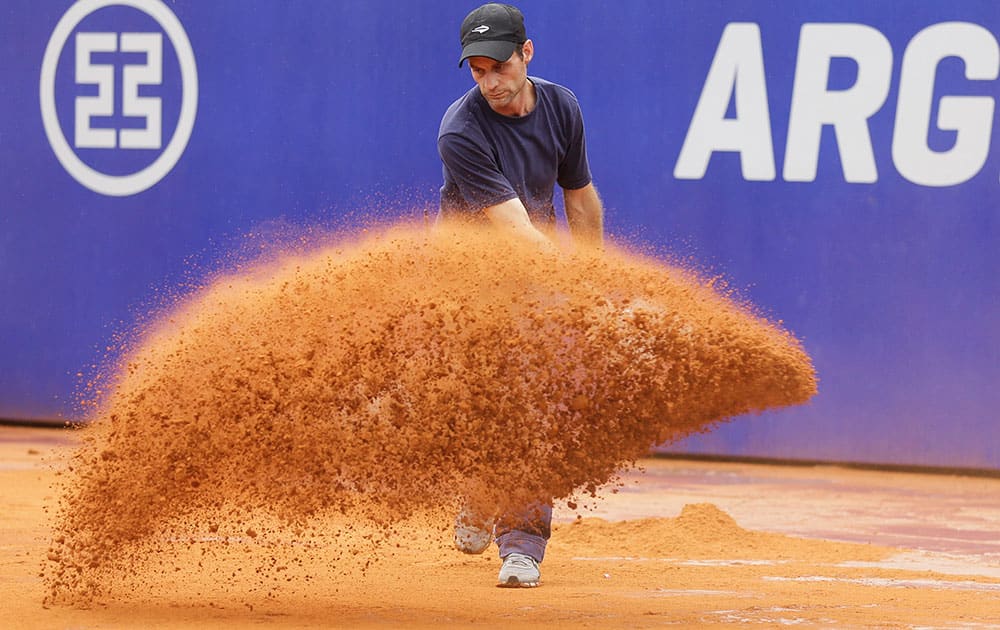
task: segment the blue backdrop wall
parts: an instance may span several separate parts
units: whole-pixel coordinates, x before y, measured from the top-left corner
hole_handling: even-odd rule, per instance
[[[1000,468],[1000,283],[998,272],[1000,162],[995,133],[1000,6],[991,0],[879,2],[666,0],[614,2],[551,1],[521,4],[537,53],[530,72],[573,88],[585,112],[592,171],[605,201],[609,231],[693,260],[721,275],[803,339],[821,375],[820,394],[809,406],[741,419],[672,448],[683,452]],[[467,69],[458,69],[458,24],[475,3],[374,1],[86,0],[76,3],[6,0],[0,14],[0,283],[0,418],[37,419],[71,416],[78,375],[99,359],[116,332],[130,326],[160,288],[179,282],[191,257],[210,256],[231,239],[270,220],[325,221],[372,210],[391,215],[434,205],[441,174],[435,143],[438,121],[448,104],[472,85]]]

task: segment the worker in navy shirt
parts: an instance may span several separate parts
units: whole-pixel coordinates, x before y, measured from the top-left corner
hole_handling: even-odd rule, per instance
[[[476,85],[447,109],[439,130],[438,147],[443,165],[444,184],[441,189],[440,217],[479,220],[492,224],[500,234],[534,243],[545,249],[554,248],[550,239],[557,219],[552,196],[557,183],[563,190],[565,216],[574,242],[598,247],[603,241],[603,207],[592,181],[587,157],[583,119],[576,97],[568,88],[526,74],[534,54],[533,42],[527,38],[522,13],[510,5],[490,3],[473,10],[463,21],[460,33],[463,48],[459,66],[467,60]],[[540,566],[550,531],[551,505],[526,507],[523,522],[513,527],[497,525],[496,538],[503,564],[497,582],[502,587],[532,587],[540,585]],[[455,544],[466,553],[482,553],[491,543],[493,524],[465,511],[456,521]]]

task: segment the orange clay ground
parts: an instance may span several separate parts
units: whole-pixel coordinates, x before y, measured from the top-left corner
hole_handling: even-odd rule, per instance
[[[182,546],[175,554],[190,553],[189,569],[145,576],[143,590],[113,593],[111,598],[90,608],[43,607],[44,586],[38,575],[48,546],[54,469],[73,448],[80,433],[59,430],[0,427],[0,627],[13,628],[441,627],[687,627],[954,628],[1000,628],[1000,479],[861,471],[832,467],[773,466],[666,459],[644,460],[645,473],[626,475],[624,487],[586,511],[557,506],[556,527],[543,568],[543,585],[536,589],[498,589],[492,584],[499,564],[492,549],[481,557],[466,557],[450,548],[449,533],[441,524],[419,525],[371,554],[379,556],[365,573],[329,566],[334,540],[314,542],[305,567],[290,567],[288,588],[262,590],[257,581],[238,577],[265,553],[249,540],[233,541],[226,553],[212,555],[210,563]],[[221,587],[219,575],[238,575]]]

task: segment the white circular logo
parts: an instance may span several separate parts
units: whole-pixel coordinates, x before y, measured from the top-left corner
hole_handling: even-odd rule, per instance
[[[174,167],[185,149],[193,129],[197,109],[198,91],[197,71],[193,51],[185,31],[174,13],[159,0],[80,0],[63,15],[52,34],[46,48],[42,64],[39,89],[41,113],[46,136],[60,163],[80,183],[93,191],[110,196],[125,196],[138,193],[156,184]],[[162,83],[163,65],[162,34],[158,32],[78,32],[75,38],[75,81],[98,94],[78,94],[74,100],[74,137],[72,147],[60,124],[55,100],[57,66],[64,47],[76,27],[91,13],[110,6],[129,7],[141,11],[155,20],[166,34],[176,54],[182,86],[179,112],[173,134],[166,146],[154,161],[137,172],[122,175],[102,172],[84,162],[73,149],[158,150],[162,147],[161,133],[163,116],[161,98],[149,95],[141,86],[156,86]],[[137,120],[145,119],[141,127],[131,124],[121,129],[94,126],[93,120],[117,114]],[[128,54],[130,61],[117,73],[114,64],[96,62],[111,54]],[[116,113],[116,101],[122,103]]]

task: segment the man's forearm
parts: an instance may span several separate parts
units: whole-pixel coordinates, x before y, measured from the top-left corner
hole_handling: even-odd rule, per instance
[[[604,212],[602,203],[595,187],[592,183],[582,188],[573,190],[564,190],[564,200],[567,219],[571,234],[576,242],[592,246],[600,247],[603,243],[604,230],[603,223]]]

